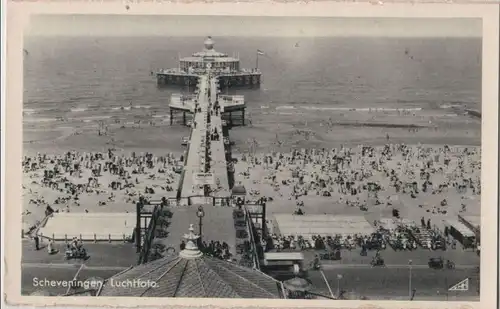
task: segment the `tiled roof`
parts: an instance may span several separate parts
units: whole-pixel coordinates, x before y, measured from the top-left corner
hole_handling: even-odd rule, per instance
[[[122,296],[145,297],[201,297],[224,298],[280,298],[282,294],[282,288],[280,282],[256,270],[245,268],[235,264],[206,256],[194,259],[186,259],[178,256],[164,258],[132,268],[107,280],[100,291],[99,296]],[[140,286],[139,281],[152,283],[148,286]],[[117,283],[130,283],[128,287],[118,286]],[[152,287],[154,281],[156,286]],[[136,284],[132,283],[136,280]]]
[[[202,255],[196,246],[194,241],[199,237],[193,234],[193,228],[190,227],[191,234],[185,236],[188,241],[184,250],[180,252],[178,256],[165,257],[148,263],[136,266],[105,281],[98,296],[164,297],[184,297],[233,298],[283,298],[283,287],[282,283],[257,270],[243,267],[233,263]]]

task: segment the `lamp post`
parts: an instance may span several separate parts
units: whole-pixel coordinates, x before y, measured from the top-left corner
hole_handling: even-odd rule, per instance
[[[199,217],[199,241],[201,245],[202,237],[202,220],[205,215],[205,213],[202,205],[201,204],[198,208],[197,213],[196,212],[198,219]]]
[[[411,258],[408,262],[409,268],[409,298],[411,301],[412,295],[412,261]]]
[[[337,277],[337,296],[340,297],[340,280],[344,277],[340,274],[338,274]]]
[[[330,294],[333,300],[334,298],[335,300],[335,296],[332,291],[329,283],[322,269],[320,268],[319,267],[319,272],[320,272],[325,282]]]

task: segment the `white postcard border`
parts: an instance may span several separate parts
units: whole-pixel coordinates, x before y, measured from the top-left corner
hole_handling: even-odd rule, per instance
[[[8,3],[7,8],[6,87],[5,116],[5,147],[4,158],[5,164],[4,227],[4,276],[5,299],[8,304],[20,304],[42,306],[63,306],[164,307],[231,307],[252,308],[263,307],[276,308],[280,307],[293,308],[299,307],[316,308],[332,307],[337,308],[483,308],[496,307],[497,279],[498,268],[497,259],[498,230],[497,225],[498,212],[497,205],[498,172],[498,57],[499,17],[497,5],[479,4],[392,4],[376,5],[361,3],[320,2],[307,4],[262,2],[248,3],[149,3],[145,2],[139,4],[130,2],[70,3],[61,2],[43,3]],[[22,171],[19,163],[22,156],[22,66],[23,30],[31,14],[116,14],[139,15],[217,15],[284,16],[379,17],[483,18],[483,77],[482,90],[483,96],[482,109],[482,193],[481,228],[483,244],[495,244],[495,246],[481,246],[481,302],[417,302],[395,301],[327,301],[295,300],[266,300],[256,299],[248,300],[164,298],[98,297],[41,297],[20,295],[21,267],[21,244],[18,237],[21,226],[21,210],[15,205],[20,205]]]

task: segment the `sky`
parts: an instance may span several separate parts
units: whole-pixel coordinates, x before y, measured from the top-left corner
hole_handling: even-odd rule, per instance
[[[211,35],[216,36],[263,37],[315,37],[348,36],[403,37],[480,37],[482,33],[482,24],[480,19],[453,18],[351,18],[329,17],[256,17],[234,16],[209,16],[121,15],[35,15],[31,19],[25,33],[26,36],[166,36],[174,37],[203,36]]]

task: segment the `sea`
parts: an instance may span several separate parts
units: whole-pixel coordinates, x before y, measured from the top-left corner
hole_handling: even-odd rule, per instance
[[[456,108],[481,109],[481,84],[482,38],[437,38],[325,37],[303,38],[215,37],[215,49],[241,58],[241,67],[254,68],[257,64],[257,49],[266,53],[258,58],[258,66],[262,73],[262,83],[260,89],[225,89],[227,93],[245,95],[248,117],[254,125],[265,127],[271,132],[276,124],[311,119],[320,115],[327,117],[347,108],[356,108],[360,110],[378,109],[399,109],[435,111]],[[179,57],[185,57],[203,49],[204,37],[24,37],[24,125],[71,125],[72,121],[87,123],[117,119],[132,121],[134,117],[148,115],[159,121],[169,121],[168,105],[171,94],[189,91],[193,89],[159,88],[152,73],[158,69],[178,67]],[[62,117],[66,123],[59,123]]]

